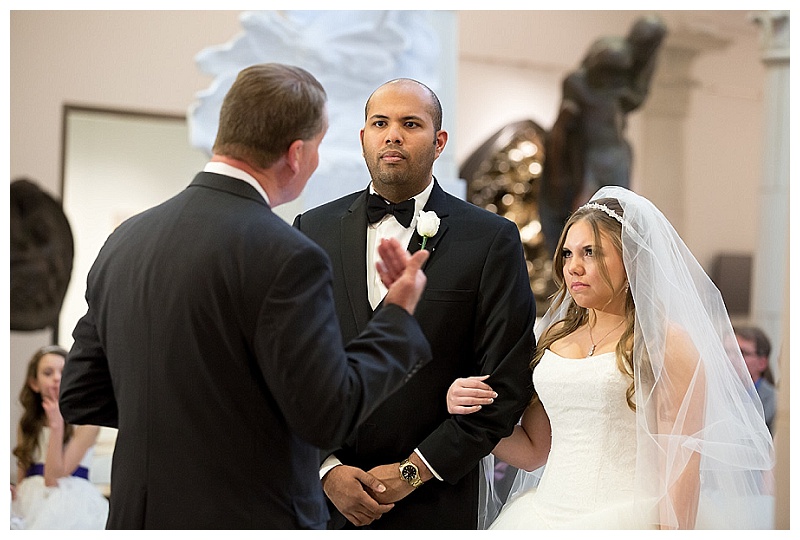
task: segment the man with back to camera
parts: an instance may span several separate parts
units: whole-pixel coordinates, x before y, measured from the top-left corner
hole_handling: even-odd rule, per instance
[[[420,210],[435,212],[440,227],[424,241],[431,254],[424,270],[429,283],[415,313],[432,347],[434,360],[378,408],[340,448],[333,447],[320,472],[325,492],[335,508],[331,527],[362,526],[384,529],[476,529],[479,462],[501,438],[509,434],[532,395],[530,362],[534,341],[535,302],[530,288],[519,231],[514,223],[444,192],[433,176],[433,164],[444,149],[449,134],[441,128],[442,110],[437,96],[426,86],[411,79],[398,79],[380,86],[367,101],[361,144],[372,181],[367,190],[348,195],[298,216],[293,224],[324,248],[333,262],[335,300],[344,340],[357,334],[382,308],[384,289],[371,267],[377,256],[374,247],[381,238],[396,238],[412,252],[420,250],[423,239],[416,227]],[[446,412],[446,391],[456,377],[485,374],[498,394],[493,406],[472,415],[452,417]],[[388,488],[384,493],[375,493],[368,486],[378,479]]]
[[[426,281],[420,268],[428,253],[409,255],[396,241],[381,244],[381,274],[389,286],[385,306],[345,349],[333,307],[330,261],[322,250],[272,212],[270,208],[297,198],[318,165],[318,147],[327,129],[326,93],[317,80],[301,68],[263,63],[242,70],[223,101],[213,158],[184,191],[169,200],[126,221],[111,233],[87,278],[87,313],[77,324],[61,386],[60,408],[66,421],[77,424],[89,423],[119,428],[112,465],[109,528],[258,529],[325,528],[329,515],[318,476],[319,448],[339,444],[373,408],[430,358],[431,351],[412,314]],[[384,489],[376,480],[369,488]]]

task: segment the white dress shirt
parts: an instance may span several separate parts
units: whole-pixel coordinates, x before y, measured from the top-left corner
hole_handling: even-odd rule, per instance
[[[204,172],[209,172],[224,175],[242,180],[254,187],[267,203],[270,206],[270,202],[268,196],[257,180],[248,173],[242,170],[222,162],[208,162],[204,168]]]
[[[377,249],[382,239],[391,238],[397,239],[402,246],[408,246],[415,229],[419,212],[423,210],[429,198],[433,185],[432,180],[427,187],[420,193],[413,197],[415,202],[414,214],[410,226],[406,228],[398,222],[394,215],[387,213],[380,222],[369,224],[367,229],[366,264],[368,291],[369,300],[373,310],[379,305],[388,291],[381,280],[376,268],[376,264],[380,259]],[[374,194],[374,188],[370,184],[369,193]]]
[[[433,180],[423,191],[413,197],[415,202],[414,216],[408,228],[403,227],[392,214],[387,214],[378,222],[367,226],[366,264],[368,293],[370,303],[373,310],[378,306],[385,296],[388,290],[382,282],[376,268],[376,264],[380,259],[377,248],[383,238],[395,238],[403,246],[408,246],[415,230],[419,212],[423,210],[427,203],[433,187]],[[334,455],[330,455],[323,463],[320,469],[320,480],[335,466],[343,463]],[[418,449],[413,450],[420,458],[437,479],[443,480],[424,458]],[[374,187],[370,183],[369,194],[375,194]]]

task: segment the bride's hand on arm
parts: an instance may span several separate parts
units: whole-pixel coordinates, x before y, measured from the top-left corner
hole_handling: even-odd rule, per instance
[[[457,379],[453,382],[448,390],[446,397],[447,408],[450,414],[457,414],[461,415],[474,413],[480,410],[482,406],[492,404],[497,395],[490,386],[484,382],[490,375],[483,375]]]
[[[501,440],[492,452],[498,458],[515,467],[529,471],[537,469],[545,463],[550,450],[551,434],[550,422],[544,407],[536,398],[526,409],[519,424],[515,426],[512,434]],[[450,414],[471,414],[481,409],[483,405],[490,405],[497,395],[485,381],[489,376],[485,375],[456,379],[447,391],[447,406]]]

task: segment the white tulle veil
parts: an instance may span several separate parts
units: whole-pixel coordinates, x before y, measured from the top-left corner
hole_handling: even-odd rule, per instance
[[[773,528],[772,470],[774,462],[773,442],[764,419],[762,406],[739,350],[721,294],[662,213],[646,199],[622,187],[610,186],[601,188],[590,200],[616,199],[622,208],[622,232],[623,260],[636,310],[633,355],[637,434],[637,454],[635,478],[635,503],[653,518],[653,526],[669,528],[730,529]],[[493,460],[491,455],[484,462],[486,477],[481,494],[479,526],[486,527],[495,517],[501,504],[491,480]],[[562,319],[573,300],[567,295],[560,303],[558,297],[535,328],[537,340],[551,324]],[[517,473],[508,500],[536,486],[541,471]],[[684,353],[680,361],[674,360],[676,347]]]

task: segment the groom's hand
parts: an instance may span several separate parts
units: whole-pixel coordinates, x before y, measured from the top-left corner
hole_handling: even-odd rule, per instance
[[[344,465],[337,465],[326,474],[322,480],[323,489],[326,495],[344,517],[354,525],[359,526],[368,525],[393,508],[394,504],[382,504],[371,497],[369,493],[379,493],[385,489],[381,482],[372,475],[360,469]]]
[[[385,491],[371,494],[378,501],[382,503],[394,503],[406,497],[415,489],[400,477],[399,462],[377,466],[368,472],[377,479],[381,484],[385,486]],[[414,454],[409,458],[418,468],[420,475],[420,479],[424,482],[432,479],[433,475],[422,461]]]
[[[377,466],[368,472],[378,479],[386,488],[384,492],[378,493],[372,493],[373,497],[382,503],[394,503],[404,498],[412,492],[413,488],[399,476],[399,462],[391,464]]]

